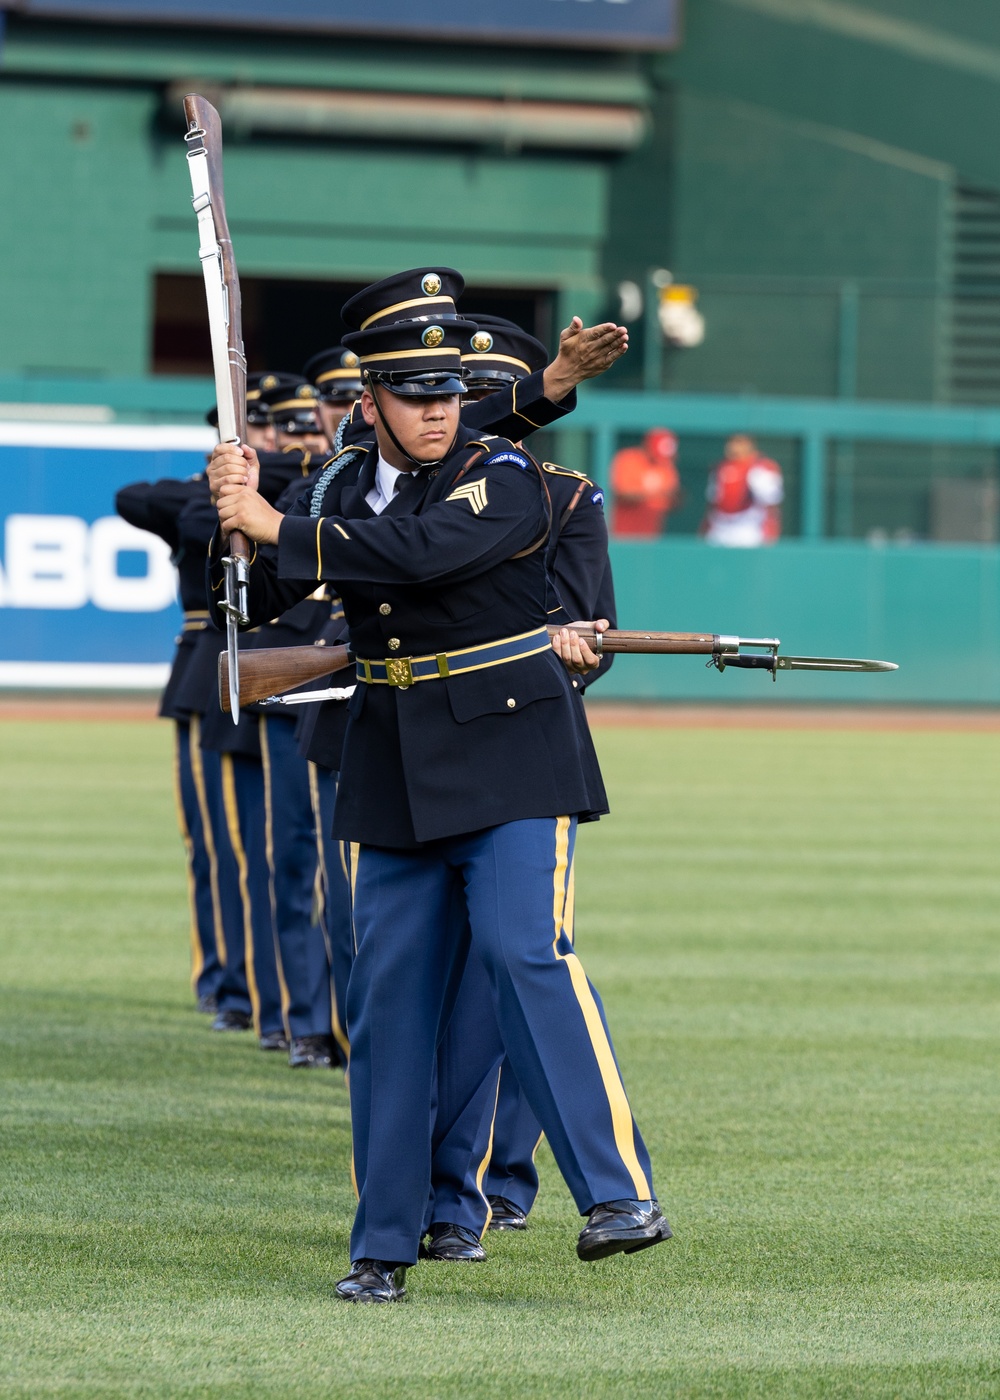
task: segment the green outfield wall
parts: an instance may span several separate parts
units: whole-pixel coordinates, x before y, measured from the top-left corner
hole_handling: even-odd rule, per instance
[[[594,694],[609,698],[672,700],[811,701],[876,704],[1000,704],[1000,549],[965,546],[882,547],[852,543],[791,541],[763,550],[722,550],[692,539],[646,543],[620,542],[612,545],[619,623],[624,628],[721,632],[781,638],[782,650],[795,654],[863,656],[897,661],[901,670],[892,675],[783,675],[774,683],[761,673],[707,670],[703,658],[620,657]]]

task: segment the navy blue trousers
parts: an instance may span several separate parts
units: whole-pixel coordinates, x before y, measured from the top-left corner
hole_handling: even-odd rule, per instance
[[[472,950],[466,964],[455,1008],[439,1049],[438,1068],[439,1095],[435,1110],[432,1203],[428,1223],[452,1222],[483,1235],[491,1218],[487,1198],[503,1195],[528,1215],[536,1199],[539,1181],[534,1157],[543,1135],[503,1046],[493,1009],[489,980],[481,959]],[[573,943],[574,880],[571,863],[563,931]]]
[[[349,1061],[349,1041],[347,1026],[347,990],[354,954],[349,872],[350,853],[346,843],[337,840],[331,835],[338,780],[336,773],[309,762],[310,792],[316,829],[321,893],[322,926],[326,942],[330,984],[329,991],[332,1029],[344,1066]]]
[[[321,915],[321,877],[308,762],[297,750],[295,717],[261,716],[259,728],[265,789],[266,843],[271,902],[282,987],[284,1016],[287,1033],[294,1037],[330,1035],[332,1027],[329,953]]]
[[[354,1170],[360,1198],[351,1241],[351,1257],[415,1263],[431,1185],[432,1136],[430,1115],[439,1043],[451,1017],[470,946],[477,950],[488,976],[496,1019],[510,1059],[581,1214],[602,1201],[623,1198],[650,1199],[653,1192],[648,1154],[634,1122],[611,1045],[601,1004],[564,933],[576,820],[568,817],[519,821],[407,850],[355,847],[354,918],[357,953],[348,990]]]
[[[230,839],[223,780],[223,755],[201,746],[200,718],[193,716],[191,734],[197,737],[197,744],[192,745],[191,753],[201,757],[200,766],[193,765],[200,801],[204,803],[204,829],[211,833],[215,883],[223,942],[222,952],[223,971],[216,993],[219,1010],[250,1012],[251,1006],[245,970],[245,913],[238,866]]]
[[[192,987],[197,997],[216,997],[224,975],[226,942],[219,899],[217,859],[205,792],[205,765],[200,743],[199,717],[194,716],[191,721],[175,721],[175,786],[179,827],[187,858],[192,965]]]
[[[257,1035],[284,1031],[283,1003],[271,906],[266,847],[266,831],[263,768],[259,760],[238,754],[220,754],[222,804],[225,821],[226,855],[235,867],[241,914],[242,942],[238,949],[230,949],[219,997],[220,1010],[239,1009],[251,1011]]]

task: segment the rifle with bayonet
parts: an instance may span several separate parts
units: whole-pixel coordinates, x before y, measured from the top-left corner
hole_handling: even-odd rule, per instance
[[[184,98],[188,168],[192,186],[192,202],[197,218],[200,243],[199,252],[205,285],[216,390],[220,441],[240,445],[246,438],[246,363],[242,335],[240,286],[229,233],[223,193],[221,120],[213,105],[201,96],[189,95]],[[248,623],[249,543],[240,531],[229,533],[229,554],[223,559],[224,595],[220,607],[226,616],[228,705],[223,705],[238,725],[241,702],[238,645],[238,629]]]
[[[765,670],[776,680],[778,671],[888,672],[899,669],[893,662],[852,658],[828,658],[781,655],[778,638],[744,638],[732,635],[611,630],[596,632],[591,623],[571,624],[595,654],[636,654],[707,655],[709,665],[722,672],[729,668]],[[355,660],[349,646],[313,646],[253,650],[244,656],[237,703],[247,705],[264,700],[285,704],[311,703],[341,697],[342,691],[316,690],[291,695],[287,693],[341,671]],[[232,702],[228,654],[222,653],[219,659],[219,687],[221,707],[228,711]],[[551,637],[562,629],[551,625],[548,630]]]

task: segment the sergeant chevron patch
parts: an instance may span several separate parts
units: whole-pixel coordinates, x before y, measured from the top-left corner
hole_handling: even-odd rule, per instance
[[[466,499],[474,514],[478,515],[488,504],[487,495],[487,484],[485,478],[460,484],[445,500],[449,501]]]

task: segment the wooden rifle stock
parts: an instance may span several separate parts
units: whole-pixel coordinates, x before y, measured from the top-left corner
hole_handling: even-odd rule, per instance
[[[293,690],[344,669],[351,659],[347,646],[308,646],[250,650],[240,652],[240,703],[241,707]],[[219,691],[222,710],[230,713],[229,670],[229,654],[223,650],[219,657]]]
[[[306,646],[245,651],[240,656],[240,707],[274,696],[283,694],[344,669],[352,660],[347,646],[330,647]],[[609,630],[601,634],[599,643],[592,626],[577,624],[572,627],[592,649],[604,653],[710,655],[718,648],[719,637],[709,634],[625,631]],[[224,711],[230,712],[228,655],[224,651],[219,658],[219,679],[220,701]],[[549,635],[554,636],[562,628],[549,626]]]

